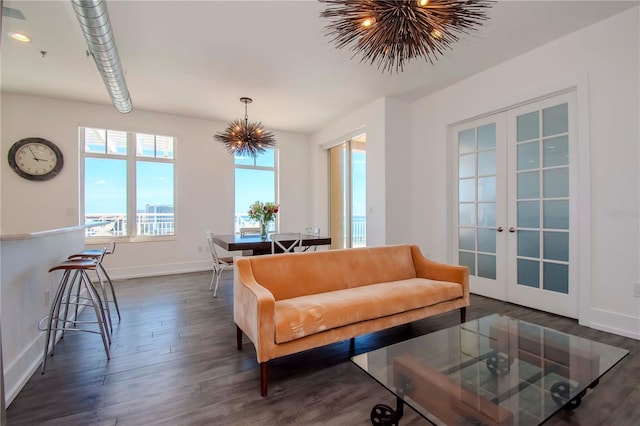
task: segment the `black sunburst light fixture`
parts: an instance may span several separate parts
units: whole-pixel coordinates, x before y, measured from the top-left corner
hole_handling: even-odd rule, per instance
[[[254,158],[259,154],[264,153],[266,149],[275,147],[276,143],[275,138],[273,133],[264,129],[261,122],[253,123],[248,123],[247,104],[254,102],[251,98],[241,96],[240,101],[245,104],[245,114],[244,121],[240,120],[236,120],[229,124],[223,133],[221,132],[214,135],[214,139],[224,144],[227,149],[231,154],[241,156],[248,155]]]
[[[318,0],[327,6],[319,16],[332,19],[326,27],[333,41],[338,48],[348,47],[354,52],[354,56],[361,56],[361,61],[376,65],[382,72],[403,71],[404,64],[415,58],[424,57],[432,64],[447,49],[451,49],[451,44],[457,42],[460,34],[466,34],[480,26],[488,19],[487,12],[494,0]]]

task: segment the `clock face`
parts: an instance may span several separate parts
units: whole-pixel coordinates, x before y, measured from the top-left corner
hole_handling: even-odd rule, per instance
[[[10,150],[8,158],[9,163],[15,172],[19,175],[27,179],[34,180],[46,180],[51,178],[58,174],[62,167],[63,163],[62,153],[54,143],[41,138],[26,138],[15,143]]]

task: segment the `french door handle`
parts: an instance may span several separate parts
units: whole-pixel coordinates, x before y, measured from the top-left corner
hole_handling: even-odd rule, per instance
[[[516,228],[512,226],[509,228],[509,232],[512,233],[514,233],[516,230]]]
[[[496,228],[497,232],[503,232],[504,228],[501,226],[500,226]]]

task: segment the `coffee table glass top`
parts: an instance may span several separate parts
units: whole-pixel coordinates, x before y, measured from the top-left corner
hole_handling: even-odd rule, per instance
[[[406,403],[433,424],[462,425],[539,425],[561,408],[577,408],[587,389],[596,385],[600,377],[628,354],[626,350],[504,316],[495,314],[352,357],[352,361],[396,396],[401,415],[401,404]]]

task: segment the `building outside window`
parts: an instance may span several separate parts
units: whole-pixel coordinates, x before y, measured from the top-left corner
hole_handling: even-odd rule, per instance
[[[242,228],[257,228],[258,224],[249,219],[247,213],[251,204],[257,201],[278,203],[277,184],[277,150],[272,149],[268,149],[262,154],[258,155],[254,158],[250,156],[234,156],[235,172],[235,232],[239,233]],[[268,231],[273,232],[277,229],[277,221],[270,223]]]
[[[84,223],[108,221],[107,225],[87,229],[87,237],[122,237],[139,238],[175,235],[175,202],[174,161],[175,137],[95,128],[94,128],[80,127],[81,175],[83,184],[81,192]]]

